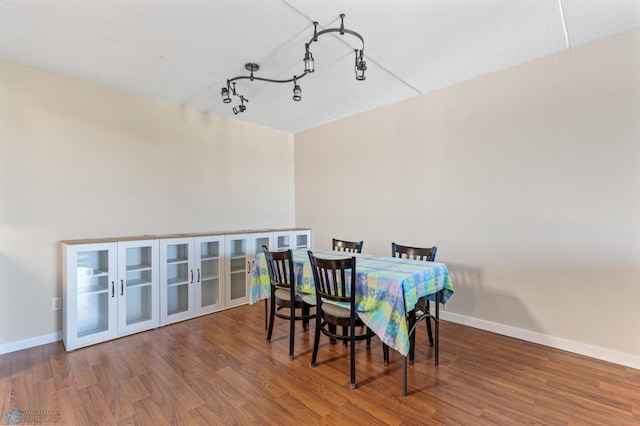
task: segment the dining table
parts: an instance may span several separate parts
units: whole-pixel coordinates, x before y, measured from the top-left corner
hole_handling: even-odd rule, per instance
[[[292,250],[296,290],[306,302],[316,305],[315,286],[308,253],[309,249],[317,257],[331,259],[350,257],[356,257],[356,310],[363,323],[379,336],[382,342],[399,352],[406,358],[410,348],[410,336],[406,316],[414,311],[419,298],[424,297],[436,302],[435,319],[439,321],[439,303],[446,304],[455,291],[446,265],[441,263],[361,253],[353,253],[313,248]],[[268,298],[270,294],[270,281],[264,253],[257,253],[251,281],[249,299],[252,304]]]

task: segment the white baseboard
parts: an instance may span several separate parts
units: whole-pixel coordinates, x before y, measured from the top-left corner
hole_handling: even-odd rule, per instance
[[[62,339],[62,332],[60,331],[58,332],[17,341],[0,344],[0,355],[42,345],[56,342]]]
[[[637,369],[640,369],[640,356],[636,356],[565,339],[491,322],[440,310],[440,317],[444,320],[515,338],[566,351],[625,366]]]

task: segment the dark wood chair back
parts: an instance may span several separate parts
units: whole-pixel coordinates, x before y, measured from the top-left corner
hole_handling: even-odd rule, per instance
[[[354,310],[355,296],[355,275],[356,259],[355,257],[340,259],[324,259],[314,256],[312,252],[308,251],[318,300],[323,299],[332,301],[350,303],[352,312]]]
[[[336,251],[340,251],[356,253],[362,253],[363,241],[355,242],[348,241],[336,239],[334,238],[332,241],[332,249]]]
[[[422,248],[406,246],[392,243],[392,257],[406,258],[409,259],[427,261],[435,261],[435,258],[437,250],[437,246],[430,247],[426,248]]]
[[[271,288],[272,293],[277,288],[291,289],[295,279],[292,256],[292,250],[280,251],[270,251],[264,246],[263,246],[272,289]]]

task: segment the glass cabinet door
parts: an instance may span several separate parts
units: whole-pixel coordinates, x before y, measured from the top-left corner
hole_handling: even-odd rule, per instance
[[[163,324],[188,318],[194,314],[194,294],[193,290],[194,282],[193,253],[193,238],[161,240],[161,252],[160,256],[161,270],[161,320]]]
[[[150,240],[148,241],[136,241],[118,242],[118,249],[119,269],[117,290],[118,294],[118,333],[121,334],[150,328],[159,324],[159,286],[157,273],[158,251],[158,240]]]
[[[224,304],[221,282],[221,275],[224,246],[224,236],[217,236],[215,237],[200,237],[196,238],[196,251],[195,255],[196,273],[196,314],[212,312],[223,308]]]
[[[278,251],[291,249],[291,235],[288,233],[284,234],[275,234],[276,249]],[[257,250],[256,253],[258,252]]]
[[[253,242],[253,249],[251,253],[254,259],[256,254],[264,251],[263,247],[268,247],[266,248],[272,250],[271,245],[272,247],[272,240],[271,235],[266,234],[264,235],[257,235],[252,238]],[[287,246],[285,249],[289,247]]]
[[[117,268],[117,247],[116,243],[75,244],[63,246],[63,293],[65,298],[63,302],[63,338],[66,349],[70,350],[116,337],[117,331],[117,301],[116,290]]]
[[[310,231],[295,231],[294,234],[295,243],[295,247],[291,247],[293,248],[300,249],[307,248],[311,248],[311,240]]]
[[[310,248],[311,246],[310,230],[291,230],[289,231],[277,231],[273,234],[275,242],[275,250],[299,249]]]
[[[114,291],[113,284],[109,280],[111,270],[110,259],[113,255],[109,250],[83,251],[77,253],[77,262],[76,266],[77,280],[77,339],[93,334],[104,332],[109,329],[111,312],[110,303]]]
[[[228,278],[226,300],[226,307],[235,306],[244,303],[248,300],[247,284],[247,276],[249,272],[249,262],[247,257],[248,253],[248,236],[238,237],[230,237],[227,242]]]

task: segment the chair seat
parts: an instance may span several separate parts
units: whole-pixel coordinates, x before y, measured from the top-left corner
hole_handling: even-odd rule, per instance
[[[290,301],[290,291],[285,289],[279,288],[275,290],[275,297],[283,301]],[[299,294],[295,293],[295,301],[298,302],[303,302],[303,301]]]
[[[322,304],[323,311],[327,314],[337,318],[350,318],[350,309],[344,308],[332,303],[326,302]]]

